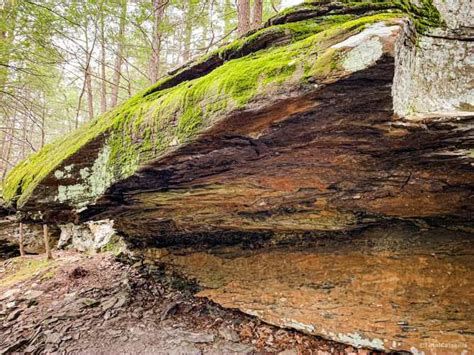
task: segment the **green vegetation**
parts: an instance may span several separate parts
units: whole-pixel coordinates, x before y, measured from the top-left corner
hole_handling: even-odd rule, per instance
[[[336,15],[266,28],[218,50],[220,54],[234,52],[252,44],[271,32],[289,34],[292,43],[264,49],[237,59],[230,60],[206,75],[190,81],[186,81],[168,89],[153,91],[153,87],[157,87],[169,78],[165,78],[152,87],[139,93],[115,109],[99,117],[90,124],[47,146],[21,163],[9,173],[3,188],[3,198],[10,203],[16,202],[19,207],[26,202],[41,181],[63,165],[67,165],[67,159],[88,143],[103,136],[110,151],[106,167],[113,174],[113,181],[127,177],[134,173],[138,166],[167,152],[178,144],[193,138],[198,132],[208,127],[231,110],[241,109],[270,89],[286,88],[281,84],[305,85],[309,79],[316,77],[321,79],[341,72],[339,61],[341,54],[330,46],[376,22],[387,21],[404,15],[390,11],[357,18],[355,15]],[[439,15],[434,12],[430,1],[423,1],[424,8],[402,7],[413,16],[430,15],[422,24],[439,23]],[[357,2],[356,6],[365,6],[365,2]]]
[[[120,255],[126,248],[126,244],[125,243],[120,237],[116,236],[112,236],[108,243],[101,248],[100,251],[103,252],[109,252],[116,256]]]
[[[400,9],[405,13],[409,14],[412,19],[418,33],[424,33],[431,28],[438,27],[443,24],[440,13],[433,4],[431,0],[419,0],[418,2],[421,6],[414,5],[413,1],[407,0],[396,0],[395,2]]]
[[[18,257],[12,259],[7,271],[4,277],[0,279],[0,287],[7,287],[32,278],[39,275],[42,280],[50,278],[54,275],[54,270],[56,266],[55,261],[48,261],[43,258],[33,257]]]

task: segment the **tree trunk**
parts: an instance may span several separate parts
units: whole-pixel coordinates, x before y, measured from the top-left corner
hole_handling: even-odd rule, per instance
[[[25,256],[24,245],[24,237],[23,224],[21,221],[19,224],[19,248],[20,254],[22,257]]]
[[[85,80],[87,97],[88,107],[88,114],[89,120],[92,120],[94,117],[93,101],[92,80],[91,59],[92,53],[90,52],[88,53],[87,64],[85,74]]]
[[[47,260],[52,260],[53,258],[49,242],[48,226],[49,225],[45,224],[43,226],[43,232],[45,249]]]
[[[0,31],[0,40],[3,44],[2,46],[2,50],[0,54],[0,62],[5,65],[0,65],[0,94],[2,94],[8,79],[10,58],[12,50],[14,49],[12,45],[14,39],[15,33],[16,21],[15,21],[17,13],[17,6],[14,0],[5,0],[0,7],[0,20],[2,24]]]
[[[252,29],[256,29],[259,28],[262,22],[263,4],[263,0],[254,0],[254,3],[252,17]]]
[[[105,37],[104,18],[105,16],[103,6],[103,0],[101,4],[100,28],[101,53],[101,61],[100,66],[101,74],[100,72],[101,80],[101,90],[100,105],[100,109],[101,113],[107,112],[107,102],[106,67],[106,60]]]
[[[118,39],[117,50],[114,68],[113,82],[112,85],[111,102],[110,104],[112,108],[117,105],[118,99],[118,95],[120,83],[121,73],[123,58],[123,47],[125,27],[126,23],[127,9],[127,0],[122,0],[121,5],[121,14],[119,26]]]
[[[159,65],[161,46],[161,25],[163,18],[165,9],[168,3],[168,0],[153,0],[153,34],[151,46],[152,50],[149,66],[149,79],[152,84],[156,82],[159,76]]]
[[[7,172],[9,169],[9,164],[11,153],[12,142],[14,138],[15,132],[15,123],[14,116],[15,118],[14,114],[9,120],[10,125],[9,129],[9,133],[6,134],[6,138],[2,159],[3,157],[4,167],[2,173],[2,181],[5,179]]]
[[[191,57],[191,41],[193,25],[194,11],[193,0],[187,0],[186,5],[186,16],[185,20],[184,39],[183,62],[186,62],[185,63],[189,61]]]
[[[45,122],[46,110],[45,103],[44,99],[42,104],[41,119],[41,135],[40,148],[42,148],[45,144],[45,137],[46,131]]]
[[[241,36],[248,32],[250,28],[250,7],[249,0],[237,0],[238,23],[238,35]]]
[[[233,9],[232,5],[231,0],[224,0],[224,8],[223,12],[224,20],[224,35],[226,35],[230,33],[233,29],[232,22],[233,16]]]

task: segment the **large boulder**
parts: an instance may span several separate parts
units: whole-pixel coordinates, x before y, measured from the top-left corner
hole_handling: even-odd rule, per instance
[[[456,39],[448,46],[441,41],[434,46],[439,55],[432,56],[430,29],[444,22],[431,3],[395,5],[391,2],[362,2],[334,3],[323,1],[293,8],[269,21],[264,28],[182,68],[70,136],[45,148],[22,163],[9,174],[4,187],[4,197],[19,209],[30,213],[31,217],[59,223],[112,218],[118,230],[134,238],[160,243],[169,243],[180,236],[203,235],[210,237],[251,232],[266,233],[348,230],[389,218],[436,219],[438,224],[466,223],[473,207],[469,184],[473,180],[470,133],[469,99],[463,74],[468,70],[468,62],[445,63],[455,46],[457,54],[468,51],[471,42]],[[431,77],[424,74],[439,63],[442,70],[431,70]],[[411,21],[400,9],[415,15]],[[450,112],[438,112],[441,104]],[[459,71],[450,71],[452,66],[460,66]]]
[[[384,350],[424,351],[443,346],[467,349],[472,345],[472,284],[465,277],[473,273],[472,215],[473,211],[472,96],[472,17],[464,15],[472,2],[403,1],[312,1],[288,10],[269,20],[262,28],[183,67],[73,134],[48,146],[19,165],[7,177],[3,193],[10,206],[20,210],[33,220],[67,225],[71,233],[81,229],[74,225],[92,220],[113,220],[115,230],[136,247],[159,247],[148,254],[199,282],[203,288],[201,295],[258,316],[268,322],[349,343]]]

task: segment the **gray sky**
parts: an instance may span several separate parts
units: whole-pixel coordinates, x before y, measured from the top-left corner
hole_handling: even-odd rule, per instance
[[[303,0],[283,0],[283,2],[282,3],[284,8],[298,4],[303,2]]]

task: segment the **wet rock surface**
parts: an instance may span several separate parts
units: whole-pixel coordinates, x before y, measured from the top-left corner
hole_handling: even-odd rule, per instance
[[[86,256],[68,252],[55,252],[54,274],[49,267],[20,282],[12,283],[11,276],[24,265],[39,258],[11,259],[1,264],[0,285],[0,353],[24,352],[29,353],[57,352],[78,353],[188,353],[192,354],[211,353],[254,353],[258,351],[277,353],[282,351],[307,352],[319,350],[327,352],[367,353],[344,345],[301,334],[295,331],[279,329],[236,311],[226,310],[204,299],[191,296],[196,286],[165,272],[161,268],[138,261],[131,264],[117,261],[115,257],[109,254]]]

